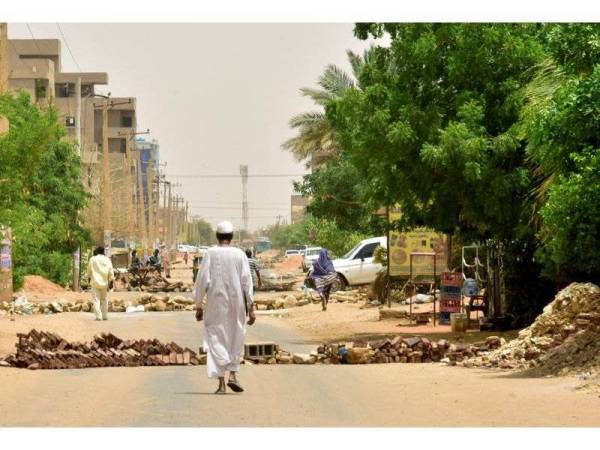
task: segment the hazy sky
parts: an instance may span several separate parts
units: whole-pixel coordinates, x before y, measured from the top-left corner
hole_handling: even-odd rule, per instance
[[[150,128],[152,137],[160,142],[161,162],[168,162],[165,171],[172,180],[182,184],[175,190],[189,200],[191,213],[203,216],[213,224],[220,219],[231,219],[236,226],[241,223],[241,181],[239,177],[221,178],[176,178],[175,175],[239,175],[239,164],[248,164],[250,174],[300,174],[305,172],[303,165],[295,162],[290,154],[281,150],[281,142],[294,135],[288,126],[290,116],[313,108],[312,103],[299,95],[299,87],[313,86],[326,65],[332,63],[350,71],[345,50],[361,51],[369,45],[353,37],[353,24],[60,24],[68,43],[82,71],[109,73],[109,87],[99,89],[112,95],[138,97],[138,130]],[[278,214],[289,220],[290,212],[291,178],[248,178],[249,229],[276,222]],[[56,24],[34,23],[30,26],[36,38],[61,38]],[[25,24],[9,24],[9,38],[32,38]],[[63,71],[78,71],[63,41],[62,56]]]

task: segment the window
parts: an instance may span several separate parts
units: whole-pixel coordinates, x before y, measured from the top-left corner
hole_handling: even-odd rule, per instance
[[[44,99],[46,98],[47,90],[43,80],[41,79],[36,79],[35,82],[35,90],[36,100]]]
[[[122,116],[121,119],[121,127],[130,128],[133,126],[133,118],[130,116]]]
[[[65,117],[65,126],[68,127],[74,127],[76,126],[76,122],[74,117],[70,116],[66,116],[68,117]]]
[[[356,255],[354,259],[364,259],[373,257],[374,250],[380,245],[377,241],[374,243],[366,244]]]
[[[56,96],[58,98],[67,98],[71,95],[70,94],[69,84],[64,83],[66,84],[58,84],[55,86]]]

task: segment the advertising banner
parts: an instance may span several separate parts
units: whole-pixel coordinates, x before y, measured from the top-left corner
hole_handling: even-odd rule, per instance
[[[447,269],[448,245],[448,240],[446,235],[423,228],[405,231],[390,230],[388,235],[389,257],[389,274],[393,277],[408,277],[410,273],[410,257],[411,253],[426,253],[424,252],[436,253],[436,268],[435,272],[439,274]],[[413,256],[413,275],[433,276],[434,270],[432,257],[420,256]],[[388,217],[389,221],[393,222],[401,218],[401,212],[399,207],[394,207],[389,210]]]

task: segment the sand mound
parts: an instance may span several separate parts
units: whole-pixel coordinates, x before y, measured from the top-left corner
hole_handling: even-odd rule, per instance
[[[533,375],[549,375],[600,369],[600,287],[590,283],[572,283],[556,295],[555,299],[543,309],[543,313],[538,316],[533,324],[519,332],[518,337],[482,358],[469,360],[475,365],[526,370]]]
[[[52,295],[62,293],[66,291],[64,288],[41,276],[35,275],[28,275],[24,277],[23,289],[26,293],[35,294]]]

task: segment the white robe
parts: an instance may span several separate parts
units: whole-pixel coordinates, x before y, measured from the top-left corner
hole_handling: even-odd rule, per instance
[[[240,361],[243,356],[246,327],[246,311],[245,300],[249,311],[253,301],[253,284],[247,257],[241,249],[228,246],[218,246],[209,248],[204,256],[195,284],[194,297],[197,306],[200,306],[203,298],[206,293],[207,299],[203,318],[205,327],[204,348],[207,354],[207,371],[210,378],[224,377],[226,371],[240,371]]]

